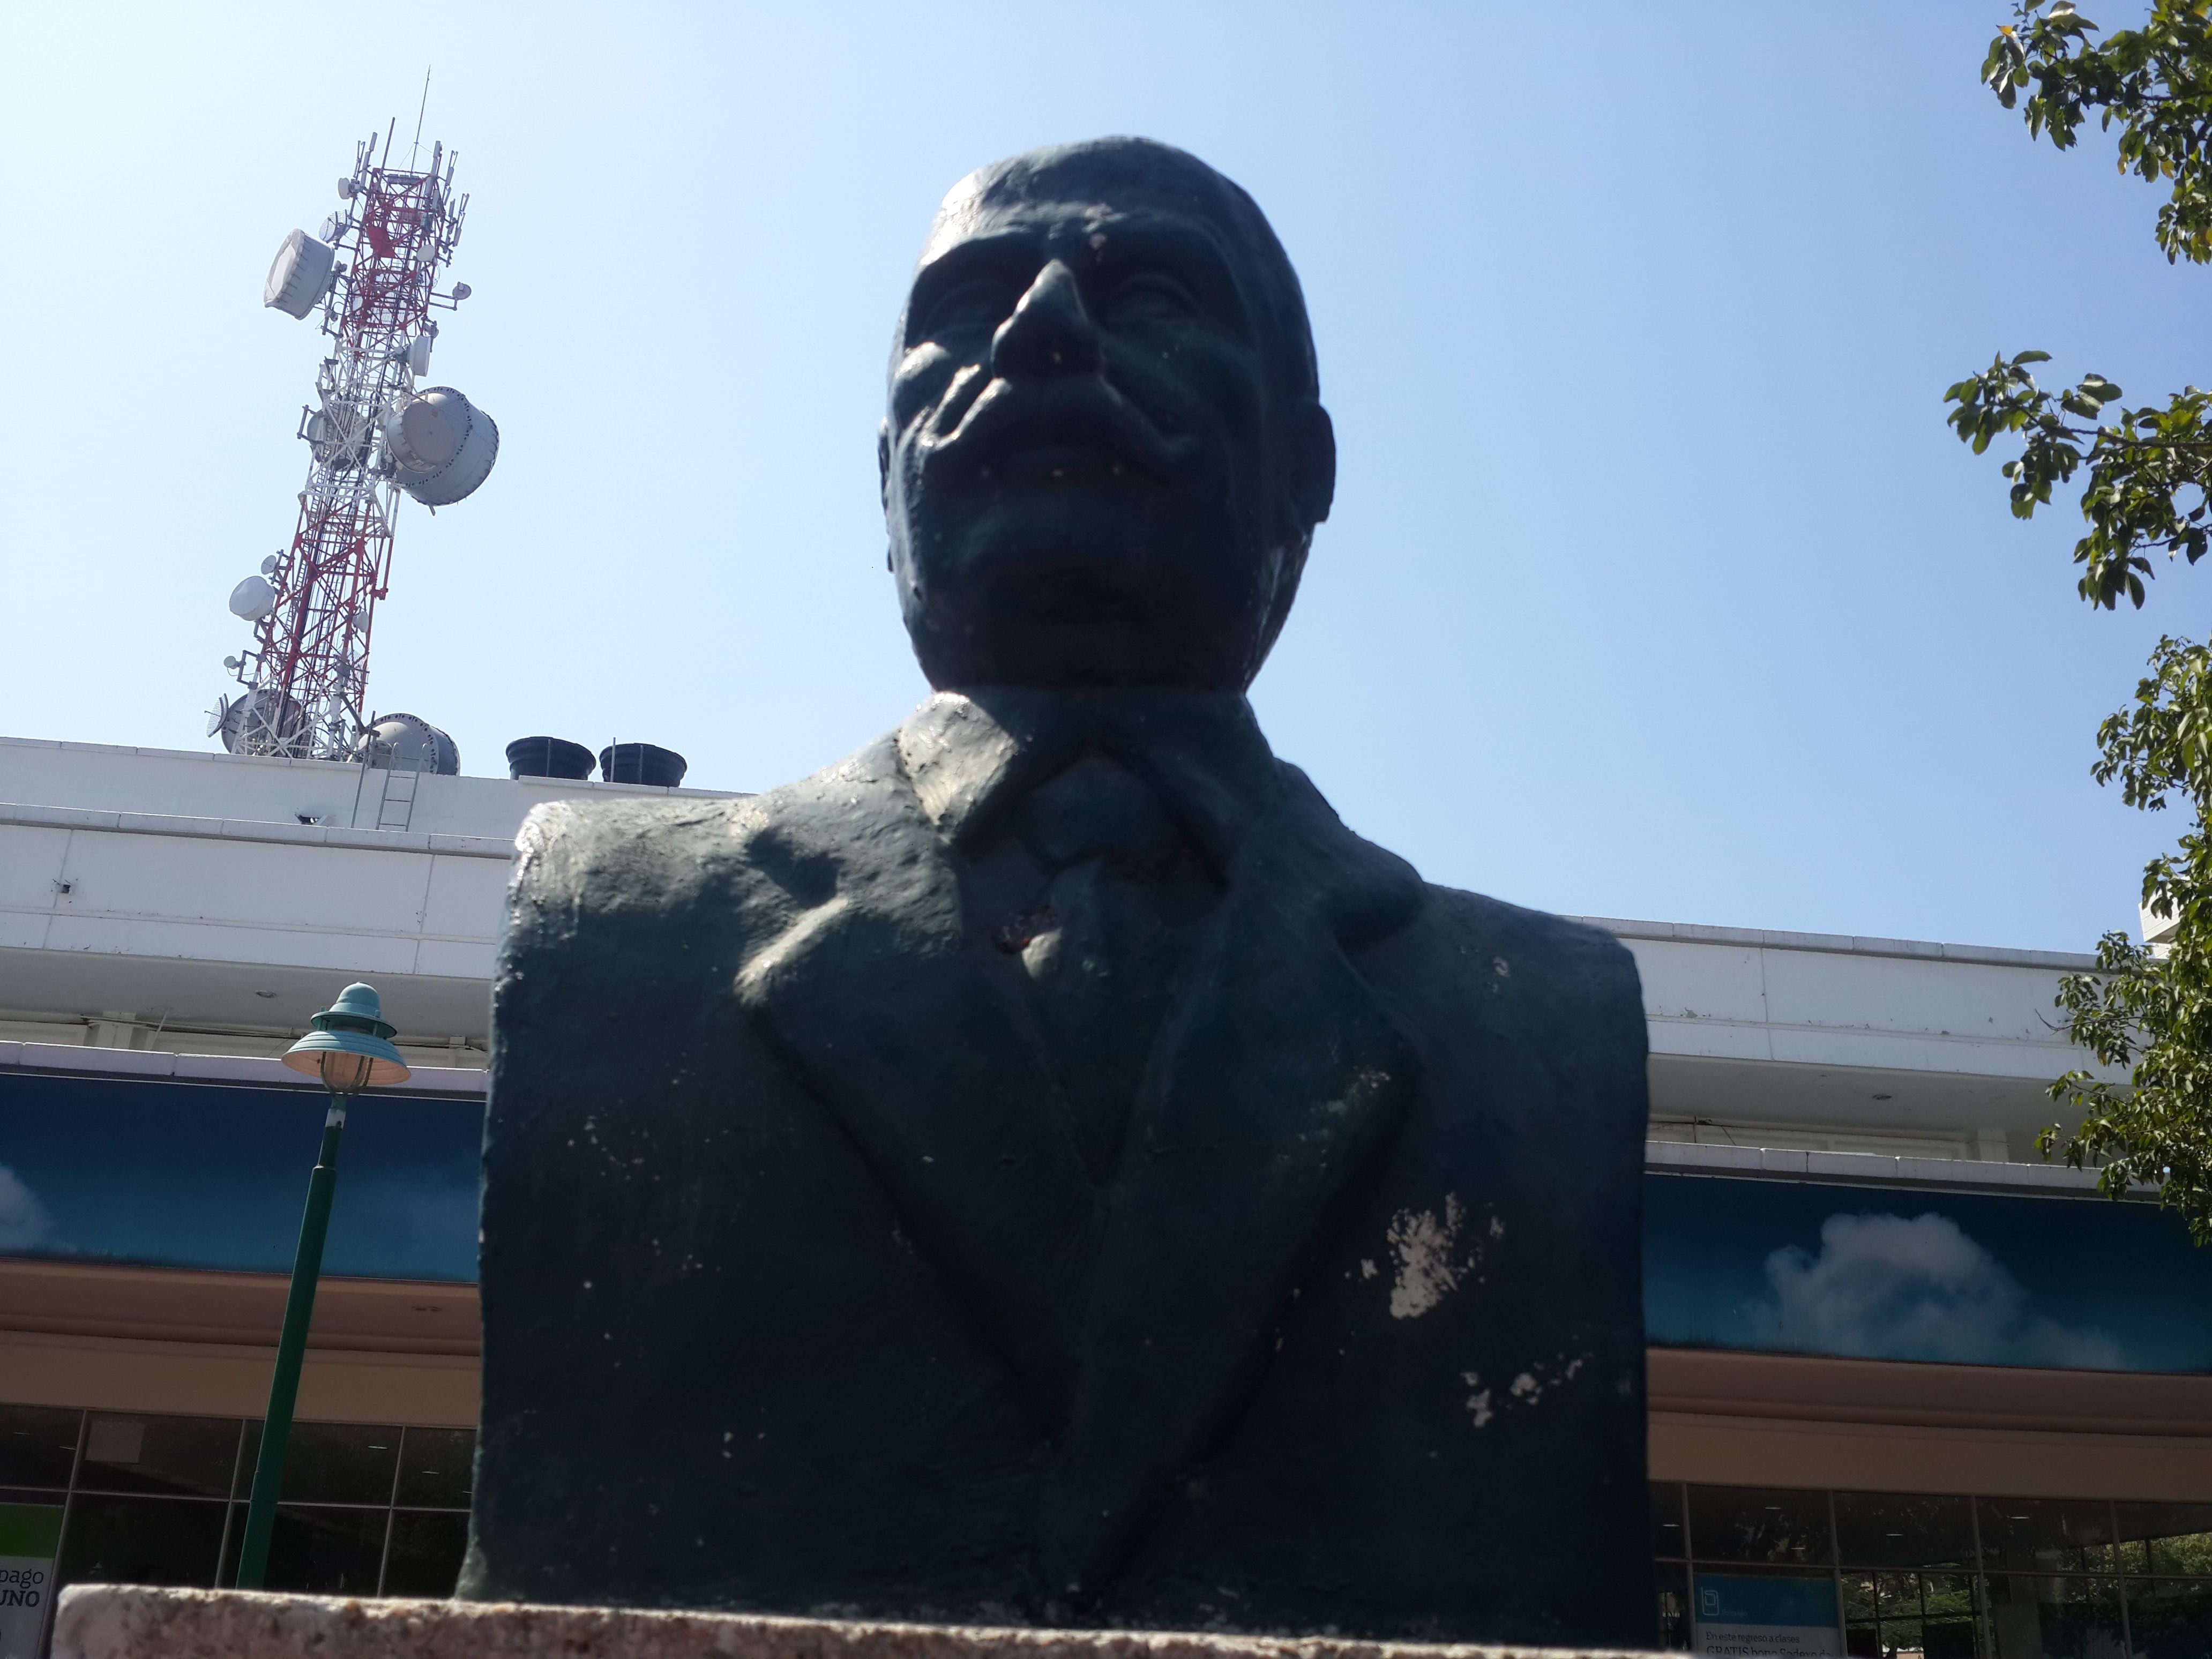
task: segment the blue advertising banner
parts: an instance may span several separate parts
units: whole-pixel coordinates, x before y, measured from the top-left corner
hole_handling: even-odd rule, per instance
[[[1644,1250],[1646,1333],[1656,1345],[1893,1359],[2137,1371],[2212,1372],[2212,1250],[2192,1248],[2179,1218],[2146,1204],[2085,1197],[2026,1197],[1668,1174],[1647,1176]],[[0,1076],[0,1254],[270,1273],[289,1272],[325,1100],[313,1091],[15,1074]],[[353,1108],[345,1135],[325,1270],[332,1275],[472,1282],[483,1113],[479,1102],[371,1093]]]
[[[321,1091],[18,1075],[0,1077],[0,1254],[257,1273],[289,1273],[327,1102]],[[324,1268],[330,1275],[473,1282],[483,1111],[480,1102],[370,1093],[349,1113]]]
[[[2044,1198],[1656,1174],[1646,1178],[1645,1304],[1648,1339],[1655,1344],[1975,1364],[2178,1372],[2212,1371],[2212,1250],[2193,1248],[2179,1216],[2148,1204],[2093,1196]]]

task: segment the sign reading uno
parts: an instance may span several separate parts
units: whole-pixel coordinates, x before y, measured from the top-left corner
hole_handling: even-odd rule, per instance
[[[38,1659],[51,1606],[55,1559],[63,1511],[57,1506],[0,1504],[0,1659]]]

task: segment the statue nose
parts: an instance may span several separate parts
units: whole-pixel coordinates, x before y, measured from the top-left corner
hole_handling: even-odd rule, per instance
[[[1036,376],[1097,373],[1100,366],[1099,333],[1084,306],[1073,272],[1056,258],[1045,264],[1006,321],[1000,326],[993,338],[992,365],[994,374]]]

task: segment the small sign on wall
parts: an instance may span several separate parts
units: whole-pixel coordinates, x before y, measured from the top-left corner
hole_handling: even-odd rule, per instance
[[[1835,1585],[1831,1577],[1700,1574],[1696,1575],[1694,1589],[1698,1653],[1737,1659],[1764,1659],[1782,1656],[1841,1656],[1844,1652]]]
[[[64,1512],[59,1506],[0,1504],[0,1659],[37,1659],[52,1604],[56,1558]]]

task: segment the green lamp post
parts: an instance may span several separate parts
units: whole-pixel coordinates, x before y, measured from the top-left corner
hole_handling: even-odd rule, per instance
[[[311,1176],[255,1473],[236,1582],[240,1589],[260,1589],[264,1584],[275,1515],[334,1191],[336,1158],[349,1102],[367,1087],[404,1081],[410,1072],[391,1040],[396,1029],[383,1019],[377,991],[363,982],[348,986],[330,1008],[312,1017],[313,1030],[283,1056],[287,1066],[320,1078],[331,1095],[319,1157]]]

